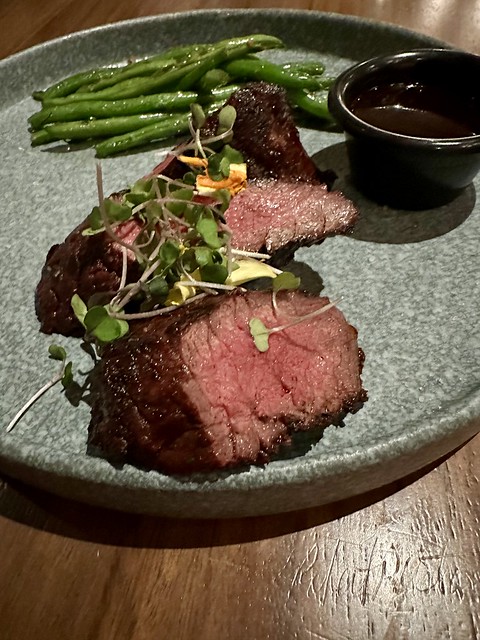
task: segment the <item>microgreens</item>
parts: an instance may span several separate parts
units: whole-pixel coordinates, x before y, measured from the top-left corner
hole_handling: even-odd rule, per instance
[[[255,345],[260,352],[266,352],[269,348],[269,338],[271,334],[279,332],[301,323],[316,318],[338,304],[336,300],[310,313],[300,316],[285,324],[269,328],[264,324],[262,320],[256,317],[251,318],[249,322],[249,327],[250,333],[254,341]]]
[[[225,188],[213,188],[208,196],[200,195],[196,188],[197,177],[207,172],[208,178],[215,181],[229,179],[232,165],[242,165],[243,155],[227,143],[231,140],[236,111],[231,105],[219,110],[215,135],[205,138],[199,136],[207,118],[200,105],[191,105],[191,124],[192,142],[182,145],[178,152],[187,169],[182,179],[173,179],[163,175],[152,175],[137,181],[130,189],[114,199],[104,198],[101,168],[97,164],[97,183],[99,203],[92,211],[88,219],[89,226],[82,232],[86,235],[105,231],[123,250],[123,267],[119,289],[108,298],[94,296],[87,301],[74,294],[71,303],[75,315],[85,328],[85,340],[101,345],[112,341],[126,334],[129,330],[128,321],[168,312],[187,301],[204,294],[233,289],[243,283],[261,277],[275,278],[279,272],[263,262],[269,255],[235,251],[231,245],[231,233],[222,215],[230,204],[231,193]],[[128,267],[134,258],[142,270],[137,282],[129,282]],[[129,223],[128,243],[122,236],[122,224]]]
[[[121,204],[110,199],[104,199],[101,205],[94,207],[88,218],[89,224],[89,228],[83,231],[83,235],[92,235],[101,232],[105,230],[102,213],[102,207],[104,208],[105,214],[111,224],[118,223],[128,220],[131,216],[131,207],[125,204]]]
[[[290,272],[282,272],[276,276],[276,278],[272,281],[273,295],[272,301],[275,311],[278,311],[277,304],[277,293],[282,290],[295,289],[299,288],[300,282],[300,278],[296,276]]]
[[[255,345],[260,352],[264,352],[268,350],[269,346],[269,337],[271,333],[284,329],[286,326],[268,329],[261,319],[255,317],[250,319],[249,326],[250,332],[253,338]],[[300,279],[291,272],[279,272],[272,281],[272,305],[276,313],[278,312],[277,299],[277,293],[282,290],[297,289],[300,284]]]
[[[61,383],[65,391],[73,382],[72,362],[67,360],[67,355],[65,349],[59,345],[51,344],[48,350],[50,359],[61,362],[60,368],[57,374],[37,391],[21,408],[6,427],[6,431],[10,433],[23,416],[39,398],[43,396],[48,390],[57,384]]]
[[[228,177],[230,173],[230,164],[239,164],[243,162],[243,158],[240,153],[229,145],[227,143],[220,152],[211,155],[208,161],[208,175],[213,180],[219,181]]]
[[[93,306],[88,311],[84,318],[84,324],[88,335],[92,335],[101,343],[106,343],[111,342],[124,335],[128,332],[129,327],[127,322],[110,316],[109,311],[107,306]]]

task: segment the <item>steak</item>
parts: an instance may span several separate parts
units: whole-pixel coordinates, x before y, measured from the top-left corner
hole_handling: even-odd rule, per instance
[[[336,308],[271,335],[267,352],[257,350],[249,331],[249,319],[260,318],[267,327],[280,326],[325,306],[329,300],[298,292],[281,292],[277,295],[278,311],[273,309],[271,292],[235,292],[231,294],[208,296],[181,307],[172,313],[133,323],[129,334],[106,347],[93,374],[92,392],[93,402],[88,444],[113,462],[130,463],[144,468],[179,474],[217,470],[244,464],[265,463],[283,443],[288,443],[293,432],[340,423],[347,413],[357,411],[367,397],[360,378],[364,354],[358,348],[356,331]]]
[[[290,259],[297,248],[318,243],[328,236],[346,232],[351,229],[357,218],[357,211],[354,204],[337,191],[328,191],[325,184],[298,181],[291,182],[283,180],[259,180],[234,196],[225,214],[226,221],[233,234],[232,243],[235,248],[256,252],[266,250],[275,264],[284,264]]]
[[[121,279],[123,259],[121,247],[104,232],[89,236],[82,235],[82,231],[90,225],[85,221],[72,231],[63,243],[52,246],[48,253],[35,294],[35,309],[43,332],[47,334],[58,333],[68,336],[83,336],[84,329],[73,313],[71,302],[72,296],[76,293],[86,302],[95,294],[118,291]],[[138,226],[133,220],[122,225],[121,235],[125,242],[131,242],[138,231]],[[128,282],[135,282],[142,275],[133,255],[128,257]]]
[[[259,81],[234,92],[228,102],[238,110],[233,133],[233,143],[243,154],[248,164],[249,183],[247,189],[234,196],[224,216],[233,233],[232,243],[235,248],[256,252],[265,250],[271,255],[273,264],[280,266],[289,261],[297,248],[321,242],[327,236],[346,232],[352,228],[358,216],[355,206],[339,192],[328,190],[329,172],[321,173],[302,146],[285,91],[277,86]],[[72,232],[62,244],[55,245],[50,249],[36,291],[35,305],[42,332],[76,336],[82,335],[82,328],[72,312],[70,301],[75,292],[85,301],[95,294],[116,291],[120,282],[122,267],[122,252],[106,233],[89,236],[82,236],[82,230],[88,225],[84,222]],[[174,179],[182,177],[188,168],[172,153],[153,169],[149,176],[162,174]],[[140,275],[138,265],[132,258],[129,262],[128,283],[137,280]],[[116,232],[129,236],[135,223],[128,222],[118,227]],[[215,117],[211,117],[206,126],[214,131]],[[122,194],[113,194],[114,199]]]
[[[293,111],[288,101],[286,91],[277,85],[264,82],[252,82],[234,92],[225,103],[235,107],[236,117],[233,128],[233,138],[231,145],[241,152],[248,165],[248,176],[250,180],[265,179],[278,179],[322,182],[330,187],[335,175],[330,171],[321,172],[306,152],[300,140],[299,133],[294,120]],[[217,123],[214,115],[206,126],[214,131],[213,126]]]
[[[322,242],[328,236],[348,233],[357,222],[358,212],[353,203],[338,191],[329,191],[335,177],[331,171],[320,171],[302,146],[286,91],[278,86],[263,82],[249,84],[233,93],[226,103],[235,107],[237,114],[233,129],[232,146],[241,151],[247,163],[249,184],[247,188],[234,196],[225,215],[228,224],[233,233],[233,244],[235,248],[256,252],[266,250],[272,257],[272,263],[279,265],[289,262],[297,248]],[[214,131],[213,120],[210,133]]]

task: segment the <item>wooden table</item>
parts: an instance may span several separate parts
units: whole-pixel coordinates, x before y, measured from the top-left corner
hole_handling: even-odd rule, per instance
[[[237,521],[178,521],[120,514],[79,505],[4,479],[0,481],[0,634],[1,640],[46,639],[52,640],[239,639],[337,640],[375,638],[394,640],[451,638],[455,640],[480,638],[480,464],[477,437],[451,456],[412,477],[366,495],[321,508],[291,514]],[[223,2],[219,0],[176,1],[175,10],[227,7],[285,7],[349,13],[404,25],[480,54],[480,0],[300,0],[288,2]],[[4,0],[0,6],[0,58],[52,37],[100,24],[170,10],[171,5],[152,0],[52,0],[41,4],[32,0]]]

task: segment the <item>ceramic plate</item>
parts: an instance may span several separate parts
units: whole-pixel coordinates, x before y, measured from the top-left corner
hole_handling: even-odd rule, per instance
[[[288,49],[270,54],[276,59],[313,58],[327,62],[327,73],[334,74],[356,61],[382,53],[440,44],[431,39],[391,26],[333,14],[270,10],[231,10],[168,15],[114,24],[45,43],[0,62],[0,179],[2,195],[2,250],[0,256],[1,301],[1,401],[0,470],[41,488],[82,501],[128,511],[188,517],[225,517],[275,513],[327,503],[386,484],[439,458],[471,437],[479,429],[480,397],[480,342],[477,326],[480,295],[480,210],[474,199],[478,181],[447,207],[411,213],[382,208],[362,198],[350,184],[342,134],[300,130],[306,148],[322,168],[332,167],[340,177],[338,186],[357,202],[363,218],[352,236],[327,239],[321,246],[298,251],[296,265],[333,299],[341,298],[340,308],[359,332],[359,342],[366,355],[363,379],[370,398],[362,411],[346,420],[344,427],[329,427],[316,445],[297,448],[265,466],[206,476],[176,478],[127,466],[119,469],[86,453],[86,437],[89,415],[88,406],[72,407],[56,388],[39,401],[10,435],[3,428],[22,403],[52,375],[54,363],[47,358],[47,348],[53,338],[40,334],[34,311],[34,290],[49,246],[60,241],[90,210],[96,201],[95,160],[91,148],[67,153],[62,149],[30,148],[26,119],[37,107],[30,93],[78,70],[157,52],[173,45],[265,31],[283,38]],[[102,161],[106,192],[117,191],[148,171],[162,157],[161,149]],[[73,358],[81,357],[75,340],[61,339]]]

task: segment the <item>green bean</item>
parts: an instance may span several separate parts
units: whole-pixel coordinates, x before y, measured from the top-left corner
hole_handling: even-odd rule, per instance
[[[94,100],[117,100],[137,97],[148,94],[157,93],[168,86],[174,85],[176,81],[197,64],[198,62],[191,63],[174,67],[164,73],[143,78],[144,77],[126,79],[110,87],[96,92],[76,93],[44,102],[44,106],[56,106]]]
[[[319,87],[317,88],[320,90],[327,90],[333,85],[335,81],[335,77],[325,76],[326,77],[322,77],[316,78],[318,82]]]
[[[233,92],[241,88],[241,85],[237,83],[238,84],[231,84],[220,87],[213,89],[210,93],[206,94],[203,98],[208,100],[212,98],[216,101],[221,102],[227,100]],[[202,97],[200,95],[200,100]]]
[[[200,63],[181,79],[177,87],[184,90],[189,89],[195,85],[205,73],[227,61],[243,57],[253,52],[283,46],[281,41],[273,36],[259,34],[255,35],[221,41],[214,46],[211,52],[205,56],[204,60]]]
[[[118,68],[118,74],[112,76],[91,84],[80,87],[78,92],[88,92],[97,91],[112,86],[120,81],[134,77],[141,76],[150,75],[157,71],[166,70],[182,62],[186,63],[207,52],[210,46],[207,44],[197,44],[178,47],[169,50],[163,54],[146,58],[137,62],[128,64]]]
[[[126,151],[152,142],[166,139],[188,131],[189,129],[189,114],[182,114],[163,121],[120,136],[115,136],[99,143],[95,147],[97,156],[101,158]]]
[[[133,63],[117,68],[115,73],[105,78],[93,83],[85,84],[79,87],[76,92],[77,94],[90,93],[95,92],[113,86],[121,81],[133,78],[148,76],[160,71],[164,72],[170,69],[178,63],[173,58],[167,59],[162,59],[158,60],[154,59],[146,60],[137,63]]]
[[[196,86],[199,92],[208,92],[216,88],[226,85],[230,82],[230,76],[222,69],[215,68],[206,72],[203,76],[198,82]]]
[[[44,128],[48,133],[51,140],[81,140],[102,137],[109,137],[123,134],[171,119],[172,115],[163,113],[146,114],[93,120],[47,124]]]
[[[283,70],[288,71],[295,74],[304,75],[311,75],[318,76],[323,74],[325,70],[325,66],[321,63],[316,61],[305,61],[303,62],[294,62],[282,64],[281,66]]]
[[[184,57],[191,57],[195,55],[206,53],[210,49],[212,45],[208,43],[195,43],[197,44],[182,45],[176,46],[171,48],[166,51],[165,56],[171,57],[177,59],[177,60]]]
[[[291,103],[305,112],[325,120],[333,120],[328,108],[327,94],[323,93],[308,92],[301,90],[293,90],[288,92],[288,95]]]
[[[172,116],[163,121],[123,135],[113,137],[99,143],[95,146],[96,152],[98,157],[102,158],[150,143],[163,140],[189,131],[189,126],[190,114]],[[213,102],[205,109],[206,115],[210,115],[223,105],[223,102]]]
[[[144,78],[133,78],[121,81],[114,86],[92,93],[72,94],[59,99],[53,103],[49,101],[48,105],[57,104],[64,104],[90,99],[99,99],[112,100],[135,97],[146,94],[157,93],[162,89],[175,85],[175,89],[185,89],[190,87],[192,79],[199,79],[208,70],[216,66],[216,60],[227,60],[238,55],[242,55],[247,51],[251,51],[282,46],[281,40],[272,36],[258,34],[249,36],[222,41],[211,46],[208,52],[194,61],[188,63],[182,62],[163,73]],[[181,81],[184,76],[188,77],[187,87]]]
[[[280,66],[268,61],[261,59],[246,58],[244,59],[234,60],[221,66],[232,78],[253,80],[262,80],[283,86],[287,88],[316,90],[319,86],[318,80],[312,76],[294,74],[281,68]]]
[[[52,136],[46,129],[41,129],[31,134],[31,146],[38,146],[42,145],[47,144],[55,140]]]
[[[177,82],[186,74],[200,65],[203,59],[186,64],[181,64],[170,69],[164,73],[143,78],[142,77],[126,79],[110,87],[99,91],[88,93],[77,93],[44,102],[44,106],[56,106],[94,100],[116,100],[133,98],[154,93],[158,93],[162,90],[171,87],[179,88]]]
[[[101,67],[74,74],[49,87],[43,91],[37,91],[32,94],[34,98],[40,100],[62,97],[70,94],[84,86],[90,85],[97,82],[106,82],[109,87],[111,82],[115,83],[122,79],[130,77],[133,72],[139,76],[146,72],[151,73],[153,68],[159,69],[172,66],[179,63],[180,57],[188,62],[193,55],[207,52],[210,45],[187,45],[170,49],[164,53],[121,66]]]
[[[32,95],[34,99],[42,101],[46,99],[63,97],[74,92],[82,85],[101,78],[110,77],[115,74],[115,69],[103,67],[104,68],[93,69],[70,76],[53,85],[44,91],[35,91]]]
[[[28,121],[34,131],[49,123],[82,120],[90,118],[100,118],[133,115],[157,111],[174,111],[188,109],[190,104],[198,100],[198,94],[194,92],[174,92],[168,93],[156,94],[121,100],[107,101],[98,100],[96,101],[90,100],[55,106],[47,106],[29,117]]]

